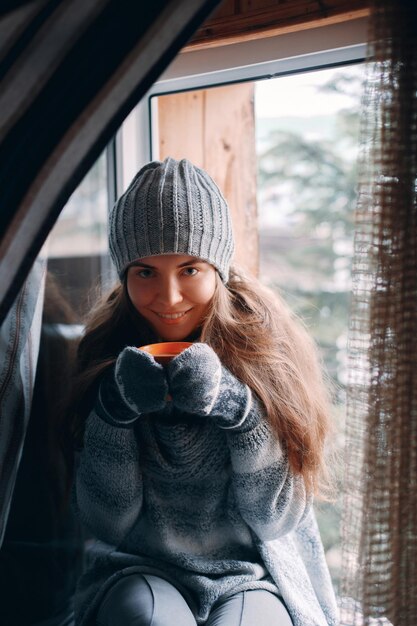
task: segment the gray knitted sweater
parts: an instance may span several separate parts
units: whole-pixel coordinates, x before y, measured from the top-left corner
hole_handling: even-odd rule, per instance
[[[103,383],[95,408],[88,418],[77,478],[77,501],[82,519],[97,539],[88,569],[80,581],[76,604],[77,625],[93,626],[98,607],[108,588],[121,577],[132,572],[154,573],[170,581],[183,593],[195,615],[198,624],[204,624],[214,603],[220,598],[243,590],[263,588],[279,595],[286,605],[295,626],[334,626],[337,622],[336,604],[313,511],[302,480],[291,473],[286,457],[264,418],[261,407],[248,388],[237,380],[221,365],[213,351],[204,344],[195,344],[172,363],[167,373],[147,356],[137,356],[138,350],[129,347],[116,365],[115,376]],[[168,385],[172,400],[166,403]],[[154,402],[160,394],[164,401]]]

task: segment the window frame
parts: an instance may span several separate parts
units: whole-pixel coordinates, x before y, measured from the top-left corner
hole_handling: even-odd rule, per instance
[[[157,96],[192,90],[202,89],[246,81],[265,80],[282,76],[362,62],[367,58],[368,17],[364,17],[346,22],[318,27],[312,26],[305,30],[261,38],[254,40],[181,52],[143,98],[120,129],[116,140],[118,148],[117,174],[122,190],[126,187],[139,168],[150,160],[158,159],[158,132],[156,118]],[[133,133],[136,138],[136,152],[133,158],[126,152],[127,137]]]

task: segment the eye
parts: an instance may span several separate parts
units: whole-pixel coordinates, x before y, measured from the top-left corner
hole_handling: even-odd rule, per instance
[[[185,269],[184,267],[183,274],[186,276],[193,276],[197,274],[198,273],[198,269],[194,267],[186,267]]]
[[[134,273],[139,277],[145,279],[151,278],[154,274],[153,270],[144,268],[143,269],[139,269]]]

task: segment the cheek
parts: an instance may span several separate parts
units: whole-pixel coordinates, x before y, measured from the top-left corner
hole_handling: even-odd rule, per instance
[[[194,292],[194,302],[204,305],[209,303],[213,297],[215,290],[216,283],[215,274],[208,280],[206,280],[197,287]]]
[[[142,287],[139,289],[131,280],[130,284],[128,280],[127,287],[127,292],[130,299],[133,305],[137,308],[141,307],[145,305],[149,302],[151,298],[149,293],[147,289]]]

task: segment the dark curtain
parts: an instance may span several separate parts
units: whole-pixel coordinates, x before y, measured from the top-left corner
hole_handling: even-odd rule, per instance
[[[362,149],[355,243],[354,280],[350,335],[350,387],[348,401],[343,541],[342,623],[346,625],[391,624],[395,626],[415,626],[417,622],[417,6],[414,0],[378,0],[372,5],[368,69],[363,109]]]

